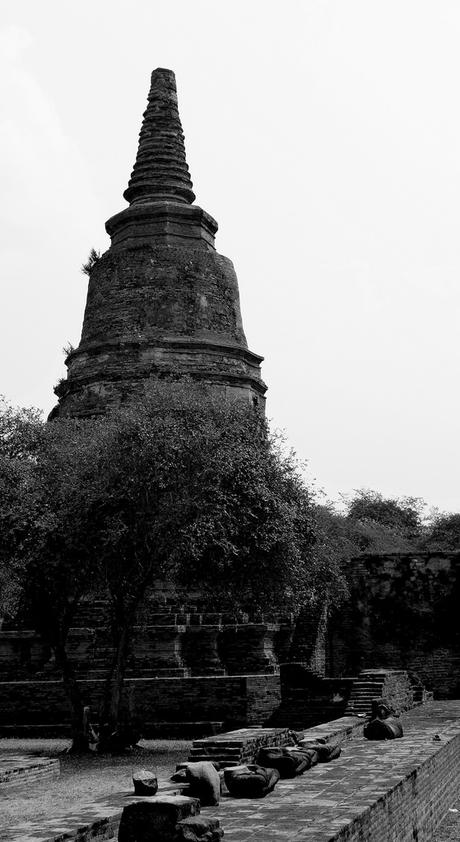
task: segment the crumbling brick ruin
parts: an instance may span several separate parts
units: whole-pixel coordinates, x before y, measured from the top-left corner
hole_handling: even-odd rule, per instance
[[[178,111],[175,77],[172,71],[158,68],[154,71],[140,135],[137,157],[128,187],[124,194],[129,206],[108,220],[105,227],[112,240],[111,247],[92,266],[80,345],[67,356],[68,377],[55,387],[59,402],[51,415],[85,416],[98,414],[140,395],[151,380],[181,374],[204,381],[225,395],[235,395],[263,408],[266,388],[260,373],[262,358],[248,349],[241,318],[237,278],[231,261],[217,253],[213,244],[218,224],[207,212],[193,204],[195,198],[185,156],[184,138]]]

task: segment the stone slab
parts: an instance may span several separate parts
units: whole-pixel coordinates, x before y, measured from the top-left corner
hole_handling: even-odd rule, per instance
[[[286,728],[242,728],[203,739],[194,740],[188,761],[195,761],[210,760],[237,765],[244,762],[253,762],[258,750],[262,747],[271,747],[283,745],[288,745],[293,743],[290,730]]]

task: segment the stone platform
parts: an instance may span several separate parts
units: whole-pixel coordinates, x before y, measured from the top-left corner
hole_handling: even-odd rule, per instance
[[[379,743],[366,741],[360,734],[361,729],[352,729],[351,738],[344,742],[341,756],[329,764],[318,765],[297,779],[280,781],[272,794],[262,801],[223,797],[218,808],[203,808],[204,816],[217,816],[228,842],[298,842],[305,839],[314,842],[354,842],[365,839],[369,842],[427,842],[445,842],[460,838],[460,823],[452,830],[458,806],[457,794],[460,784],[460,701],[429,702],[403,715],[404,739]],[[66,815],[65,808],[58,804],[46,824],[30,822],[17,826],[1,836],[2,842],[56,842],[66,840],[115,839],[117,822],[123,807],[134,798],[126,791],[81,806],[79,814]],[[450,825],[445,834],[441,823],[444,815]],[[331,731],[339,735],[340,730],[331,722]],[[327,738],[327,725],[323,725],[322,736]]]
[[[342,755],[331,763],[318,765],[297,779],[280,781],[272,794],[262,801],[223,799],[215,810],[228,842],[299,842],[306,839],[315,842],[404,842],[433,842],[434,833],[456,798],[460,781],[460,701],[431,702],[401,717],[405,738],[386,742],[369,742],[359,735],[342,744]],[[206,814],[212,809],[206,808],[202,811]]]
[[[21,788],[32,786],[45,780],[53,779],[59,776],[60,772],[60,765],[59,760],[55,759],[40,757],[34,757],[20,754],[4,757],[0,757],[0,793],[6,789]]]

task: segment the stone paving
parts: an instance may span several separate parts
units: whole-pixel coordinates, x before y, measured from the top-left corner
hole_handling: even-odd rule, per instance
[[[48,819],[36,821],[27,821],[21,822],[3,831],[0,824],[0,842],[66,842],[66,840],[85,840],[85,828],[91,838],[96,838],[91,829],[96,822],[101,822],[101,838],[107,839],[115,837],[111,834],[107,835],[109,827],[117,827],[123,809],[127,804],[143,799],[132,795],[132,785],[128,774],[126,791],[112,794],[105,797],[96,798],[79,804],[78,809],[72,811],[63,803],[57,803]],[[159,789],[166,794],[180,794],[180,790],[165,777],[159,776]]]
[[[404,739],[378,743],[366,741],[360,736],[343,744],[342,756],[329,764],[320,764],[294,780],[280,781],[272,794],[261,801],[223,797],[218,808],[203,808],[203,815],[218,817],[228,842],[281,842],[292,839],[319,842],[330,842],[340,830],[369,808],[390,789],[398,784],[418,765],[426,761],[451,739],[460,734],[460,701],[433,702],[402,716],[405,734]],[[45,824],[30,822],[17,825],[5,834],[0,834],[1,842],[43,842],[47,840],[75,839],[77,828],[90,824],[96,819],[109,816],[116,817],[127,803],[135,799],[127,791],[82,805],[78,813],[66,814],[65,805],[58,805],[54,813]],[[441,842],[460,838],[458,836],[436,837]]]

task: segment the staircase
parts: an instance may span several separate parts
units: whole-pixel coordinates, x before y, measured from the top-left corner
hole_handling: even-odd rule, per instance
[[[366,671],[361,673],[353,683],[345,714],[347,716],[355,716],[359,715],[370,716],[372,699],[381,698],[384,694],[384,688],[386,677],[386,673],[379,671]]]
[[[358,715],[371,716],[372,699],[383,699],[398,714],[428,700],[429,696],[416,676],[403,669],[392,669],[370,669],[362,671],[353,682],[346,710],[346,715]]]

